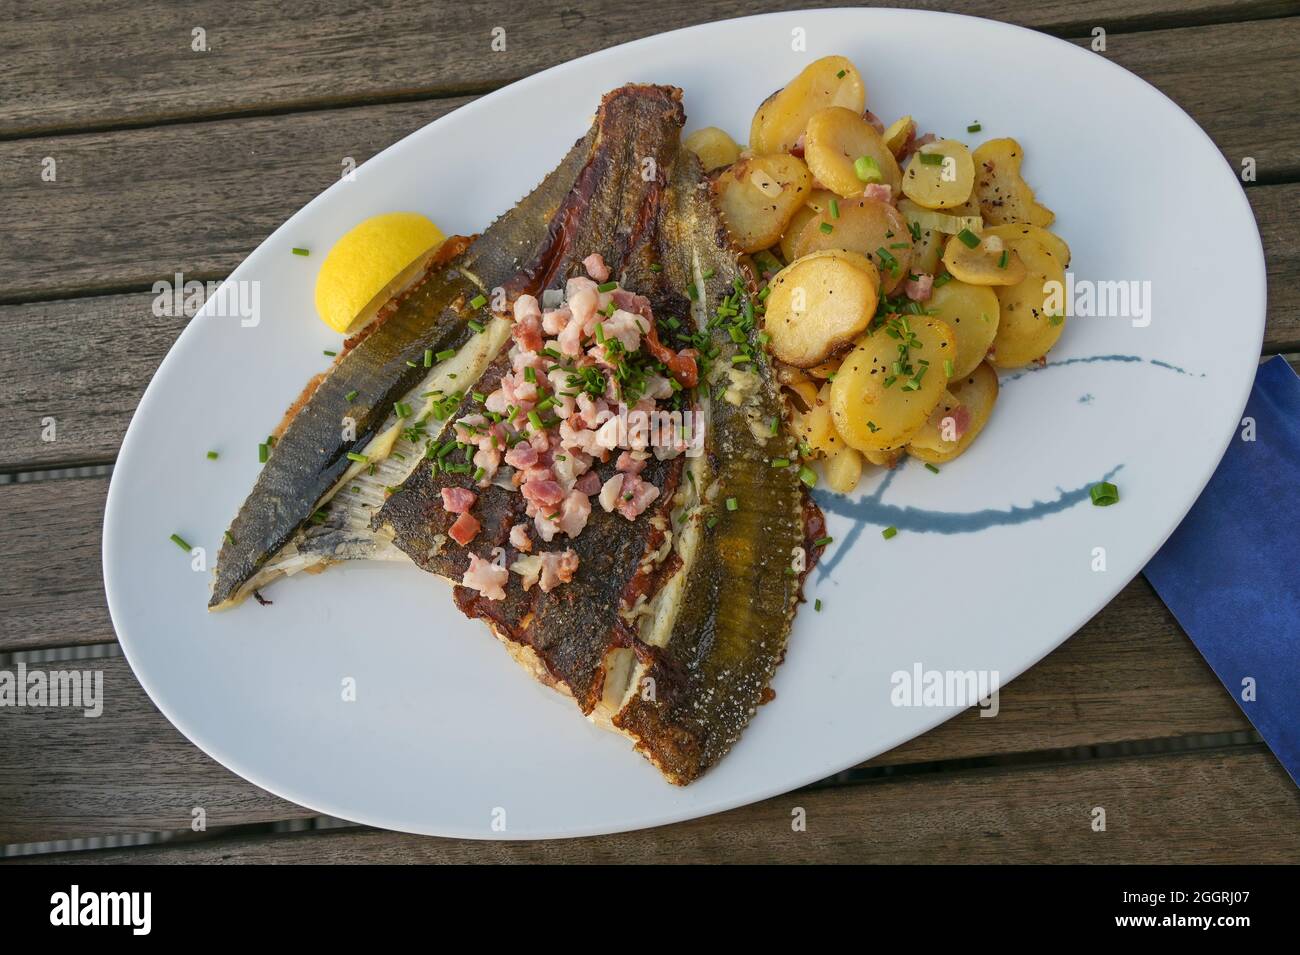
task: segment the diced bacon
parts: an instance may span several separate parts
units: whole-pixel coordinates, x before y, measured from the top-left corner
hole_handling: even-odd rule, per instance
[[[509,404],[508,400],[503,389],[499,387],[488,395],[485,404],[487,410],[497,414],[504,414]]]
[[[564,291],[565,299],[571,302],[576,297],[581,293],[588,291],[596,294],[597,283],[589,278],[581,276],[575,276],[567,279]]]
[[[512,348],[510,353],[512,370],[518,377],[522,377],[526,368],[531,367],[540,375],[544,375],[547,367],[547,360],[535,352]]]
[[[461,513],[449,530],[449,534],[460,546],[466,546],[477,534],[481,528],[480,522],[469,513]]]
[[[675,393],[669,378],[658,375],[651,375],[646,378],[645,393],[646,397],[653,400],[660,400],[670,398]]]
[[[887,204],[892,202],[892,188],[889,184],[875,183],[869,183],[864,188],[863,194],[864,198],[876,200]]]
[[[580,452],[575,452],[564,454],[554,454],[551,466],[557,481],[567,489],[573,488],[579,477],[589,470],[591,463],[591,459],[587,454]]]
[[[921,273],[915,280],[909,279],[905,284],[905,291],[908,298],[914,301],[920,302],[928,300],[931,295],[934,277],[927,273]]]
[[[569,323],[571,316],[571,312],[567,307],[546,311],[542,318],[542,329],[547,335],[554,336],[559,335]]]
[[[800,133],[800,134],[796,142],[790,151],[791,154],[799,158],[804,158],[805,150],[805,133]]]
[[[520,484],[526,483],[530,481],[550,481],[554,480],[554,476],[549,465],[540,460],[536,464],[520,472]]]
[[[627,352],[633,352],[639,350],[642,333],[648,331],[649,320],[631,312],[616,308],[613,314],[600,323],[604,335],[607,339],[611,337],[617,338]]]
[[[588,496],[594,496],[600,493],[602,484],[598,474],[593,470],[588,470],[579,478],[575,484],[575,490],[579,491]]]
[[[618,512],[629,520],[635,520],[660,495],[660,489],[653,484],[643,481],[635,475],[626,475],[618,497]]]
[[[457,487],[445,487],[440,490],[444,508],[448,513],[457,514],[465,514],[470,510],[477,499],[476,493],[467,488]]]
[[[528,525],[525,523],[519,523],[512,526],[509,535],[510,544],[518,550],[525,553],[530,552],[533,548],[533,543],[528,530]]]
[[[558,348],[562,354],[572,357],[576,357],[582,353],[582,324],[580,320],[576,320],[575,312],[575,320],[571,320],[559,334],[557,340]]]
[[[601,488],[599,496],[599,503],[606,512],[612,512],[618,504],[625,476],[622,472],[618,472],[609,478]]]
[[[490,483],[500,466],[502,458],[500,451],[491,447],[481,448],[474,454],[473,461],[475,468],[482,468],[484,473],[479,480],[480,486],[485,486]]]
[[[546,552],[541,554],[541,563],[540,586],[543,592],[548,592],[561,584],[570,582],[579,567],[579,556],[571,549],[567,549],[561,552]]]
[[[458,419],[453,428],[457,441],[472,444],[477,442],[481,427],[487,423],[487,419],[481,414],[471,414]]]
[[[523,319],[517,319],[511,329],[512,337],[523,351],[537,353],[543,348],[542,328],[540,316],[530,315]]]
[[[541,507],[549,507],[559,504],[565,497],[565,490],[556,480],[534,479],[526,482],[521,486],[521,491],[527,500]]]
[[[555,511],[549,510],[545,512],[535,512],[534,517],[534,526],[539,536],[543,542],[550,542],[559,530],[553,516]]]
[[[513,314],[515,322],[520,322],[532,318],[540,319],[541,313],[539,303],[536,297],[530,294],[522,294],[513,302]]]
[[[522,470],[529,468],[538,461],[538,452],[528,442],[519,442],[505,454],[504,460],[507,465]]]
[[[618,309],[634,313],[650,321],[654,318],[650,303],[647,297],[619,288],[611,292],[612,300]]]
[[[871,110],[863,110],[863,119],[867,121],[879,134],[884,134],[885,128],[883,123]]]
[[[508,580],[509,572],[505,567],[501,567],[490,561],[484,560],[477,555],[471,553],[469,566],[461,582],[463,586],[477,591],[489,600],[503,600],[505,596],[504,586]]]
[[[897,158],[900,165],[905,165],[910,156],[923,146],[936,141],[935,134],[928,133],[918,137],[915,134],[915,126],[910,137]]]
[[[583,259],[583,265],[590,277],[595,281],[601,283],[608,281],[611,272],[605,263],[600,253],[593,253]]]
[[[588,496],[584,493],[575,489],[566,496],[561,504],[557,523],[558,529],[571,538],[577,537],[585,527],[591,512],[591,507]]]
[[[539,455],[545,455],[551,448],[549,435],[545,432],[532,432],[529,437],[528,442],[533,449],[537,451]]]
[[[616,462],[616,469],[620,472],[636,475],[640,473],[646,465],[647,457],[643,452],[623,451]]]
[[[560,421],[559,430],[560,440],[563,448],[570,452],[578,452],[599,457],[604,451],[597,442],[597,432],[591,429],[574,427],[569,420]]]

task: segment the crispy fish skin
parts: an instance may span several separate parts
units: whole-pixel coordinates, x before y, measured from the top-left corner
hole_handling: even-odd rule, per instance
[[[558,210],[587,163],[596,139],[595,127],[581,138],[537,188],[501,217],[452,261],[435,265],[409,290],[384,308],[377,319],[337,361],[286,426],[252,490],[230,527],[218,557],[209,610],[223,610],[244,600],[260,570],[296,536],[349,470],[348,452],[359,453],[392,417],[392,407],[424,377],[423,354],[462,346],[473,333],[466,321],[487,313],[467,305],[477,294],[489,294],[495,285],[518,281],[518,261],[546,262],[556,243]],[[355,431],[345,431],[344,418],[353,420]]]
[[[794,469],[770,467],[770,458],[798,459],[794,440],[783,427],[771,434],[771,422],[787,414],[771,365],[764,360],[737,374],[731,360],[739,348],[721,322],[704,325],[717,354],[700,483],[706,489],[702,505],[690,516],[696,538],[681,571],[680,589],[664,612],[675,613],[666,642],[636,647],[640,663],[624,705],[611,719],[673,784],[688,784],[725,755],[736,742],[759,706],[770,696],[769,682],[783,657],[805,574],[817,557],[811,542],[823,527],[820,514]],[[678,278],[697,283],[707,319],[738,283],[752,294],[749,276],[742,270],[694,156],[683,156],[675,175],[660,241],[679,253],[669,259]]]

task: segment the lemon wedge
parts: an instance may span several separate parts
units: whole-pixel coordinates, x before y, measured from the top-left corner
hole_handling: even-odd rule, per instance
[[[333,245],[320,267],[315,286],[315,306],[322,321],[340,333],[354,332],[370,322],[382,305],[416,279],[426,258],[445,240],[442,231],[424,215],[410,212],[394,212],[374,216],[353,227]]]

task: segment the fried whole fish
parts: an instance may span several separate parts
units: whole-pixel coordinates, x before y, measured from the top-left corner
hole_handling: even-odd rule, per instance
[[[574,551],[581,570],[571,583],[550,592],[522,588],[512,575],[503,601],[457,586],[455,600],[465,614],[485,620],[514,657],[540,681],[572,696],[585,715],[629,737],[672,783],[688,784],[728,752],[769,692],[768,684],[783,655],[807,568],[815,561],[823,524],[795,470],[770,467],[771,458],[797,458],[793,439],[778,425],[786,410],[767,362],[734,363],[744,345],[756,356],[753,340],[739,344],[715,310],[725,300],[753,310],[752,284],[741,268],[694,155],[675,155],[657,212],[627,254],[596,244],[626,286],[648,297],[655,317],[680,316],[690,341],[712,355],[710,378],[696,390],[696,408],[705,420],[703,455],[650,461],[641,476],[660,489],[656,507],[631,524],[617,514],[594,509],[579,537],[538,544],[543,552]],[[465,574],[472,553],[487,561],[495,552],[507,566],[525,555],[511,545],[510,528],[525,518],[522,496],[498,486],[477,487],[467,475],[419,468],[376,514],[373,525],[420,566],[456,582]],[[464,548],[448,539],[454,516],[443,507],[444,488],[476,489],[481,532]],[[509,361],[503,352],[476,390],[490,391]],[[595,466],[602,482],[614,472],[613,460]]]
[[[519,559],[509,531],[524,518],[524,499],[506,486],[480,486],[468,475],[422,465],[468,391],[490,392],[510,366],[510,321],[470,308],[472,297],[504,288],[507,301],[553,287],[578,274],[584,258],[598,252],[623,287],[645,296],[658,326],[654,332],[675,347],[698,348],[709,371],[690,397],[705,423],[703,454],[648,460],[640,477],[660,492],[652,507],[634,521],[594,507],[580,536],[538,543],[541,552],[572,549],[581,570],[563,588],[524,590],[512,573],[502,601],[458,585],[453,595],[461,611],[486,622],[516,660],[542,682],[571,696],[586,716],[626,736],[674,784],[690,783],[729,751],[769,691],[824,526],[795,470],[769,467],[771,458],[797,458],[793,439],[778,425],[786,413],[778,386],[753,336],[754,289],[723,224],[697,159],[678,145],[684,119],[678,90],[630,85],[605,96],[593,127],[541,186],[454,259],[431,267],[423,283],[392,306],[380,325],[345,354],[289,425],[267,464],[285,461],[272,478],[264,474],[230,531],[238,542],[243,520],[251,543],[232,549],[229,571],[219,562],[212,607],[228,605],[275,576],[351,558],[406,559],[459,585],[473,554],[479,559]],[[332,395],[358,389],[365,382],[376,411],[350,444],[334,440],[341,409]],[[474,488],[480,531],[465,548],[453,542],[443,490]],[[458,353],[437,368],[403,372],[435,340]],[[722,303],[751,318],[741,338],[718,314]],[[420,410],[401,417],[380,415],[379,393]],[[594,468],[603,482],[615,468],[609,460]],[[486,329],[472,335],[467,322],[477,314]],[[369,346],[398,315],[399,326]],[[372,460],[350,461],[349,449]],[[304,416],[319,417],[296,433]]]

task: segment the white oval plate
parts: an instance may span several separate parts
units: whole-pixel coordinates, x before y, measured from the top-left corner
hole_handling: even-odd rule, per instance
[[[559,66],[480,99],[402,140],[323,193],[267,239],[232,276],[260,282],[260,325],[203,314],[189,325],[149,385],[124,442],[105,514],[104,569],[111,615],[132,669],[162,712],[202,750],[260,787],[317,811],[389,829],[472,838],[543,838],[605,833],[693,818],[787,791],[885,751],[931,728],[962,708],[893,705],[896,671],[992,671],[1003,685],[1064,641],[1137,573],[1181,519],[1214,470],[1243,408],[1260,352],[1265,306],[1264,260],[1253,217],[1233,172],[1197,125],[1161,93],[1100,55],[1031,31],[979,19],[913,11],[827,10],[736,19],[647,38]],[[1073,249],[1076,280],[1150,282],[1151,319],[1072,318],[1047,368],[1005,378],[993,420],[969,453],[934,476],[914,462],[847,499],[821,495],[836,542],[808,590],[825,608],[800,612],[775,691],[732,754],[693,786],[673,788],[621,738],[589,726],[570,702],[531,682],[487,632],[455,611],[447,585],[411,567],[354,565],[280,582],[268,590],[273,608],[249,603],[220,616],[205,612],[209,580],[167,538],[176,531],[214,557],[223,532],[257,476],[255,448],[337,341],[314,316],[312,288],[325,249],[352,224],[384,210],[421,210],[449,232],[476,232],[533,186],[587,127],[602,93],[631,80],[682,86],[690,128],[716,124],[744,139],[754,107],[816,56],[845,53],[862,69],[872,109],[887,121],[906,111],[925,129],[976,142],[1012,134],[1026,147],[1025,171]],[[1086,487],[1111,473],[1123,496],[1117,507],[1092,507]],[[791,51],[794,29],[805,30],[807,52]],[[1094,572],[1095,548],[1105,548],[1106,570]],[[342,701],[345,680],[355,680],[356,701]]]

